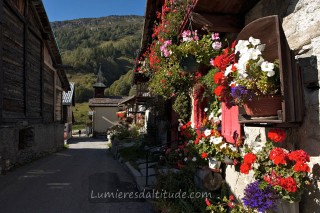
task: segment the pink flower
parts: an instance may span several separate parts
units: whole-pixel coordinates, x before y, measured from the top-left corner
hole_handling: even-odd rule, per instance
[[[212,33],[212,40],[218,40],[219,38],[219,33]]]
[[[213,42],[212,44],[212,48],[216,50],[220,49],[222,46],[221,42],[215,41],[217,42]]]

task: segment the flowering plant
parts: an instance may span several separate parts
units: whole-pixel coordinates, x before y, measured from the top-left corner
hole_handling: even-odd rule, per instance
[[[240,155],[236,147],[231,144],[226,142],[220,132],[221,128],[219,126],[221,121],[221,117],[212,113],[208,117],[204,119],[203,126],[196,130],[196,137],[194,143],[200,154],[202,158],[206,159],[211,157],[218,161],[224,161],[225,156],[231,159],[235,159],[241,156]]]
[[[309,183],[309,178],[308,173],[310,172],[310,168],[307,163],[310,161],[310,156],[303,150],[298,150],[290,151],[278,146],[282,144],[286,137],[285,131],[281,129],[271,129],[268,133],[268,140],[263,148],[255,153],[255,151],[247,148],[247,154],[245,154],[243,162],[240,167],[240,173],[248,174],[252,168],[254,171],[254,175],[256,179],[261,181],[262,184],[269,184],[277,193],[279,197],[290,202],[299,201],[304,189]]]
[[[237,63],[228,66],[224,75],[226,78],[229,75],[233,76],[233,80],[230,84],[231,88],[231,94],[234,100],[234,103],[240,105],[245,101],[250,100],[255,96],[266,95],[275,95],[280,94],[280,77],[278,59],[273,62],[269,62],[264,59],[262,54],[265,48],[265,44],[262,44],[260,40],[251,37],[247,40],[239,40],[235,48],[235,54],[239,53],[239,58]]]
[[[253,96],[268,95],[276,95],[280,94],[280,82],[279,61],[277,60],[269,62],[264,59],[263,52],[265,48],[265,44],[262,44],[260,40],[251,37],[247,40],[239,40],[237,44],[233,43],[230,48],[226,48],[222,53],[211,62],[214,67],[218,69],[214,76],[214,83],[217,85],[214,91],[215,95],[228,106],[237,105],[242,105],[244,101],[252,100]],[[237,61],[235,55],[235,54],[240,55]]]
[[[272,187],[271,185],[267,184],[261,184],[259,180],[257,180],[247,185],[245,189],[244,190],[244,196],[242,200],[244,205],[249,208],[258,210],[258,212],[264,212],[267,210],[272,210],[270,209],[276,210],[277,206],[278,196],[276,192]]]

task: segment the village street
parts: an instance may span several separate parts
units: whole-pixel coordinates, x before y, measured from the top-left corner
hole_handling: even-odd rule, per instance
[[[128,213],[132,212],[152,212],[150,208],[150,204],[143,200],[97,199],[97,189],[101,192],[115,191],[136,190],[133,179],[123,165],[114,159],[111,153],[106,148],[107,146],[105,141],[88,138],[77,138],[72,139],[68,149],[38,160],[9,172],[5,175],[0,175],[0,213],[37,212],[37,213],[90,212],[102,212],[119,213],[124,212]]]

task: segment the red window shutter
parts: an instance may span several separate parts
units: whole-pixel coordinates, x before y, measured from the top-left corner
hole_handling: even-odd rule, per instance
[[[222,135],[226,140],[228,142],[232,143],[236,143],[237,140],[240,139],[241,135],[241,127],[238,120],[238,106],[234,106],[230,108],[227,108],[225,103],[222,102]]]

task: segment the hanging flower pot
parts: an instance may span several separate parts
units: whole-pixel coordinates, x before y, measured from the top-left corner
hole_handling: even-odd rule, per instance
[[[221,161],[217,161],[215,158],[211,157],[209,159],[208,157],[209,168],[212,169],[219,169],[221,164]]]
[[[183,71],[192,73],[198,71],[200,67],[200,63],[197,62],[195,56],[191,55],[186,56],[188,57],[182,57],[182,59],[180,61],[180,67],[181,67]]]
[[[262,117],[277,116],[277,112],[282,109],[281,104],[282,99],[280,95],[275,95],[277,96],[256,96],[250,101],[246,101],[243,103],[243,107],[247,115],[248,115],[252,117]]]

